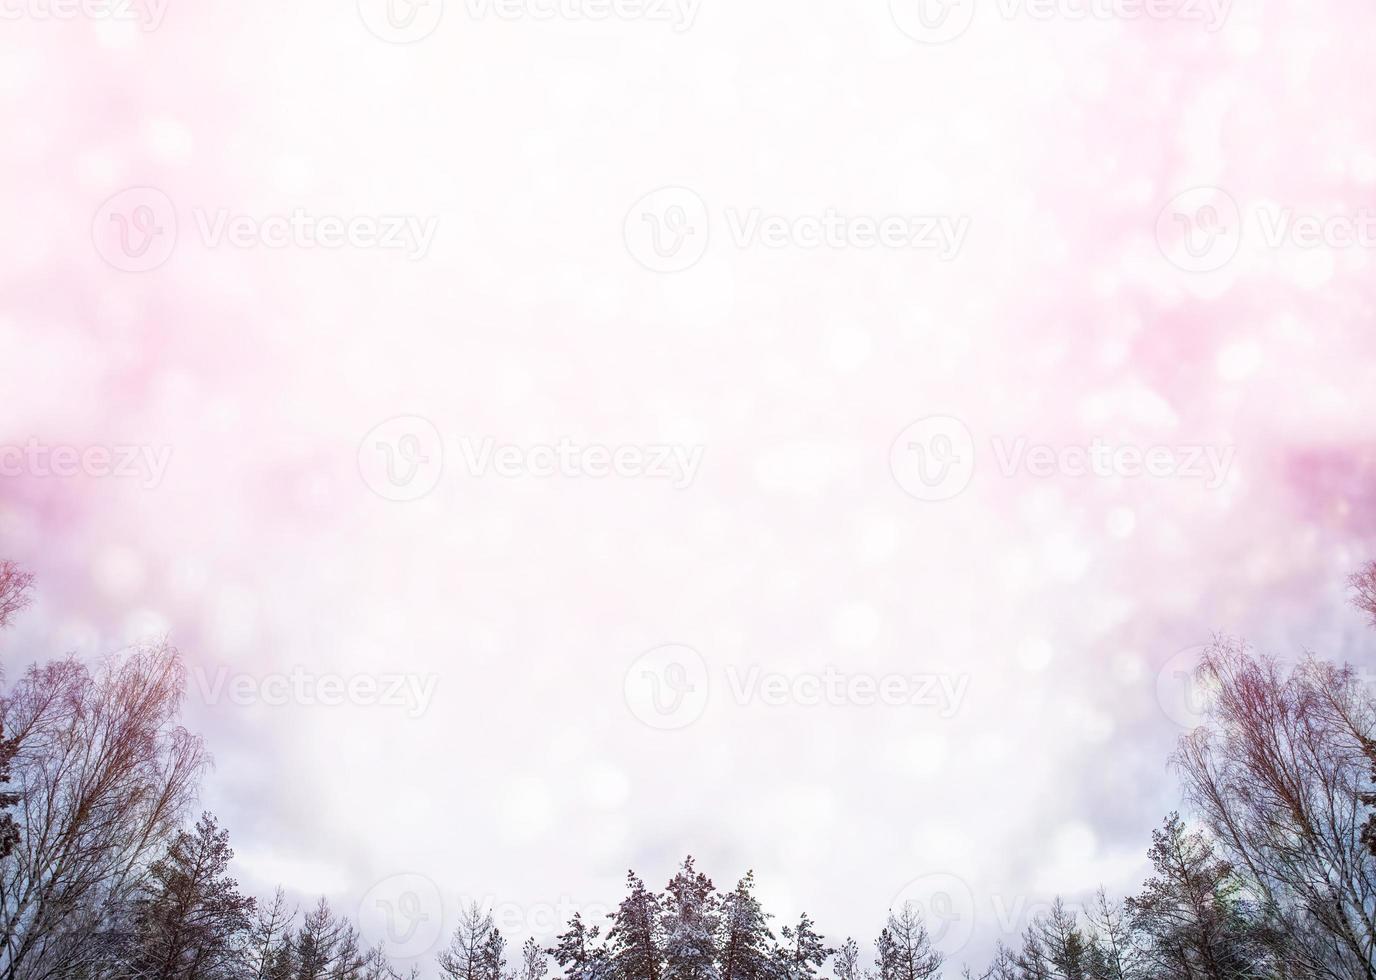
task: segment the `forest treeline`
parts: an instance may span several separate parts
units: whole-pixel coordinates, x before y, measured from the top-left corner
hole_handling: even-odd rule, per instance
[[[660,891],[630,872],[625,896],[604,923],[586,923],[577,912],[549,948],[529,940],[514,950],[483,908],[467,906],[430,972],[450,980],[923,980],[961,974],[974,980],[1376,980],[1376,701],[1355,670],[1310,656],[1291,668],[1222,638],[1205,654],[1198,680],[1210,690],[1208,722],[1183,738],[1174,756],[1190,821],[1171,813],[1153,835],[1148,853],[1153,872],[1137,893],[1118,900],[1103,894],[1084,912],[1058,901],[978,971],[947,964],[919,907],[891,908],[874,941],[827,939],[807,914],[781,925],[761,906],[751,872],[722,890],[688,858]],[[0,980],[399,980],[403,976],[382,946],[367,947],[354,924],[322,900],[304,911],[288,905],[281,890],[264,902],[243,894],[232,876],[229,836],[211,814],[192,815],[207,756],[201,739],[177,724],[186,678],[175,650],[143,647],[91,667],[71,657],[30,667],[0,700]],[[0,629],[26,606],[32,578],[11,563],[0,562]],[[1357,602],[1376,620],[1375,562],[1352,578]]]

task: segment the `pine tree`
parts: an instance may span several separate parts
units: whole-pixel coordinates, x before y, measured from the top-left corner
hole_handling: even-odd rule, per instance
[[[768,980],[773,976],[775,964],[772,955],[775,938],[768,926],[769,917],[754,894],[754,876],[752,871],[741,878],[734,890],[722,899],[720,939],[718,943],[720,980]]]
[[[480,980],[508,980],[505,976],[505,952],[506,942],[500,931],[494,927],[489,929],[479,952]]]
[[[613,980],[661,980],[662,968],[662,931],[660,921],[661,910],[659,899],[646,889],[642,880],[632,870],[627,877],[628,893],[611,917],[612,923],[607,935]]]
[[[833,968],[837,980],[861,980],[861,969],[859,963],[859,948],[857,942],[851,937],[847,937],[843,944],[836,952],[836,956]]]
[[[219,828],[213,815],[204,813],[192,832],[182,831],[173,841],[166,855],[150,867],[147,883],[134,902],[131,972],[145,980],[212,980],[234,976],[241,970],[256,902],[239,894],[237,883],[226,873],[233,854],[226,831]]]
[[[336,920],[326,899],[322,896],[315,907],[305,918],[292,946],[296,980],[331,980],[332,971],[336,961],[343,932],[342,924]]]
[[[713,884],[708,877],[695,869],[693,857],[689,856],[667,886],[661,902],[664,962],[663,980],[721,980],[717,964],[716,937],[720,920],[718,904]]]
[[[803,912],[796,927],[785,926],[781,931],[783,941],[776,956],[780,966],[779,974],[784,980],[812,980],[816,972],[835,951],[826,946],[814,929],[814,924],[807,914]]]
[[[363,959],[358,975],[359,980],[401,980],[400,975],[388,959],[382,942],[370,949]],[[412,976],[416,975],[414,966]]]
[[[886,927],[881,932],[875,943],[876,953],[876,959],[875,970],[871,973],[872,980],[899,980],[899,955],[896,943],[890,929]]]
[[[1069,910],[1061,898],[1057,897],[1054,901],[1049,915],[1037,918],[1029,931],[1033,940],[1030,945],[1037,950],[1039,963],[1054,980],[1086,980],[1088,965],[1088,946],[1075,914]]]
[[[483,912],[476,903],[471,903],[459,911],[459,920],[448,948],[439,954],[438,963],[441,971],[448,980],[492,980],[491,947],[493,934],[500,938],[490,914]],[[500,947],[497,951],[500,957]]]
[[[1130,927],[1125,921],[1121,906],[1110,905],[1105,890],[1100,888],[1096,896],[1095,904],[1087,913],[1091,931],[1088,972],[1091,980],[1128,980],[1136,976],[1136,952]]]
[[[275,893],[273,902],[269,905],[258,909],[247,945],[247,973],[251,980],[288,980],[292,973],[291,963],[292,943],[291,927],[295,917],[295,911],[288,908],[283,890],[279,887]]]
[[[1249,920],[1250,909],[1243,899],[1241,882],[1228,861],[1216,857],[1212,846],[1202,833],[1188,833],[1178,814],[1170,814],[1162,829],[1153,832],[1153,846],[1148,854],[1156,873],[1145,885],[1142,894],[1127,901],[1131,923],[1150,965],[1150,976],[1164,978],[1183,976],[1205,980],[1223,980],[1264,975],[1262,948],[1257,927]]]
[[[922,917],[911,903],[906,903],[899,913],[890,912],[887,927],[881,935],[881,972],[888,971],[884,980],[929,980],[938,976],[945,957],[934,948]]]
[[[548,950],[564,974],[563,980],[608,980],[611,974],[611,966],[605,949],[599,942],[600,927],[594,926],[590,929],[585,926],[580,913],[575,912],[569,924],[568,930],[556,938],[556,945]]]
[[[522,948],[522,961],[517,980],[544,980],[548,970],[548,953],[536,943],[534,939],[527,939]]]

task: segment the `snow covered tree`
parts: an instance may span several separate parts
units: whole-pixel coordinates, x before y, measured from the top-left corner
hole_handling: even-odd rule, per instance
[[[775,938],[768,926],[769,917],[754,894],[754,876],[752,870],[742,877],[733,891],[722,898],[718,955],[720,980],[768,980],[773,976],[775,964],[773,957]]]
[[[293,947],[293,956],[297,980],[321,980],[326,977],[339,937],[339,930],[327,900],[322,896],[312,911],[306,915],[301,928],[295,937]]]
[[[247,943],[246,958],[247,976],[252,980],[289,980],[293,973],[292,948],[292,927],[296,913],[288,907],[283,891],[279,886],[270,905],[259,906]]]
[[[859,948],[857,942],[852,938],[848,936],[836,953],[833,969],[837,980],[861,980],[861,969],[859,963]]]
[[[438,963],[442,974],[449,980],[492,980],[499,975],[492,972],[493,936],[500,940],[491,915],[485,912],[474,902],[459,911],[459,920],[448,947],[439,954]],[[501,945],[494,950],[498,958],[497,970],[500,971]]]
[[[720,919],[718,904],[713,883],[707,876],[695,869],[693,857],[689,856],[668,884],[661,900],[661,924],[663,939],[663,980],[721,980],[717,964],[716,936]]]
[[[479,953],[480,975],[480,980],[506,980],[504,973],[506,960],[505,955],[506,942],[500,931],[493,927],[488,932]]]
[[[1228,862],[1216,856],[1212,845],[1201,832],[1188,833],[1178,813],[1169,815],[1162,829],[1153,832],[1153,845],[1148,855],[1156,872],[1138,896],[1128,899],[1127,906],[1138,941],[1149,963],[1149,976],[1163,980],[1180,976],[1211,980],[1225,980],[1262,975],[1263,951],[1243,901],[1241,881]]]
[[[628,893],[611,917],[612,923],[607,935],[613,980],[662,980],[662,930],[660,920],[661,911],[659,899],[645,887],[643,880],[632,871],[627,876]]]
[[[544,980],[548,970],[548,953],[533,939],[527,939],[522,948],[522,961],[517,980]]]
[[[814,924],[807,914],[803,912],[796,926],[786,926],[781,930],[782,942],[776,953],[780,976],[785,980],[812,980],[816,972],[835,951],[825,945],[820,935],[815,932]]]
[[[1133,980],[1138,976],[1136,947],[1130,924],[1126,921],[1122,907],[1111,905],[1104,889],[1099,888],[1094,905],[1087,911],[1090,939],[1088,972],[1091,980]]]
[[[563,980],[608,980],[611,974],[611,966],[605,949],[599,941],[600,927],[594,926],[589,929],[584,923],[579,912],[575,912],[566,931],[557,937],[555,946],[548,950],[564,974]]]
[[[1038,977],[1044,977],[1048,980],[1087,980],[1089,954],[1087,940],[1079,925],[1078,918],[1058,896],[1054,901],[1049,914],[1035,919],[1027,932],[1024,945],[1027,969]]]
[[[179,833],[164,856],[150,867],[148,879],[133,904],[133,948],[128,969],[142,980],[215,980],[236,976],[241,970],[255,902],[239,893],[236,881],[227,874],[233,854],[226,831],[220,828],[212,814],[204,813],[192,831]]]
[[[870,974],[871,980],[899,980],[899,957],[896,943],[890,930],[886,927],[881,932],[875,943],[875,968]]]
[[[887,925],[880,939],[881,969],[885,980],[930,980],[939,976],[944,957],[934,948],[922,917],[911,903],[906,903],[898,913],[890,912]]]

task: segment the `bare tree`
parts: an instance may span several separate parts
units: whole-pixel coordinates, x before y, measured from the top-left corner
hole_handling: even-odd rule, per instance
[[[283,889],[278,887],[271,904],[263,904],[258,907],[247,950],[248,980],[278,980],[290,972],[292,927],[297,915],[296,910],[289,907]]]
[[[443,975],[448,980],[492,980],[491,947],[492,939],[497,932],[491,915],[486,913],[474,902],[460,909],[458,923],[448,948],[438,955],[438,964]]]
[[[1220,640],[1207,652],[1200,670],[1216,692],[1210,722],[1182,740],[1175,761],[1184,778],[1188,796],[1242,877],[1256,890],[1283,944],[1282,958],[1293,971],[1336,980],[1376,980],[1376,864],[1363,836],[1367,813],[1362,796],[1371,761],[1366,752],[1376,713],[1371,694],[1349,669],[1310,659],[1288,672],[1270,658],[1257,656],[1236,641]]]
[[[880,965],[886,972],[892,971],[893,980],[929,980],[938,976],[945,957],[933,945],[927,928],[920,912],[910,903],[906,903],[898,912],[890,912],[884,933],[888,938],[888,943],[880,942],[881,958],[890,958],[890,963]]]
[[[33,578],[31,574],[23,571],[12,561],[0,561],[0,628],[7,626],[14,615],[26,607],[31,599],[30,590]]]
[[[159,645],[108,661],[93,673],[73,658],[30,668],[0,705],[2,726],[19,743],[12,770],[20,798],[17,815],[21,830],[14,852],[0,867],[0,978],[34,980],[81,975],[101,976],[100,965],[110,962],[106,945],[120,930],[131,896],[146,878],[152,860],[166,847],[193,798],[198,778],[207,762],[200,740],[176,724],[183,692],[183,667],[175,650]]]
[[[1369,614],[1371,625],[1376,626],[1376,561],[1371,561],[1349,577],[1349,584],[1355,593],[1352,600],[1355,605]]]
[[[0,629],[8,626],[13,615],[27,606],[30,599],[31,575],[23,572],[11,561],[0,561]],[[11,854],[19,839],[19,829],[11,811],[19,801],[19,794],[13,791],[0,789],[0,860]],[[11,768],[19,747],[17,737],[5,738],[4,719],[0,714],[0,786],[8,785],[12,779]]]

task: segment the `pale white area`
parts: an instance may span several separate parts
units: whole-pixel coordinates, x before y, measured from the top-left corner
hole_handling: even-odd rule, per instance
[[[1341,603],[1344,575],[1364,559],[1373,407],[1368,252],[1261,247],[1254,235],[1216,272],[1173,266],[1157,238],[1162,207],[1193,186],[1222,186],[1248,214],[1264,203],[1348,211],[1368,203],[1376,162],[1360,13],[1283,0],[1241,5],[1216,34],[1177,25],[977,19],[947,44],[924,44],[903,33],[912,3],[704,0],[680,21],[474,16],[483,3],[436,2],[391,45],[373,0],[247,1],[230,5],[173,4],[155,32],[130,23],[13,22],[0,42],[0,107],[7,157],[0,445],[170,446],[163,480],[21,478],[0,483],[0,551],[39,573],[39,600],[0,646],[8,679],[30,661],[69,652],[92,658],[165,632],[193,668],[185,716],[216,757],[201,801],[231,830],[245,887],[309,903],[322,893],[373,930],[368,896],[394,898],[419,876],[446,932],[463,898],[510,904],[512,947],[582,908],[601,921],[631,866],[658,888],[688,852],[725,889],[750,868],[781,923],[807,909],[830,939],[872,942],[895,895],[958,892],[972,930],[947,975],[1018,932],[1060,891],[1080,902],[1101,883],[1120,896],[1141,880],[1150,831],[1180,799],[1164,762],[1180,729],[1161,668],[1220,629],[1246,633],[1282,652],[1363,634]],[[423,259],[397,250],[209,247],[198,221],[313,214],[435,221]],[[999,453],[1092,446],[1235,449],[1221,487],[1187,477],[1004,473]],[[151,272],[119,273],[93,247],[92,215],[113,193],[154,186],[177,204],[178,247]],[[808,245],[809,228],[828,217],[969,220],[958,251]],[[667,453],[668,477],[532,472],[564,445]],[[387,686],[336,705],[314,694],[275,704],[230,692],[296,679]],[[924,419],[955,419],[971,442],[937,440],[894,446]],[[696,661],[628,679],[646,652],[691,647]],[[486,441],[521,464],[471,475]],[[680,256],[660,255],[677,224],[698,216]],[[886,683],[908,702],[874,703]]]

